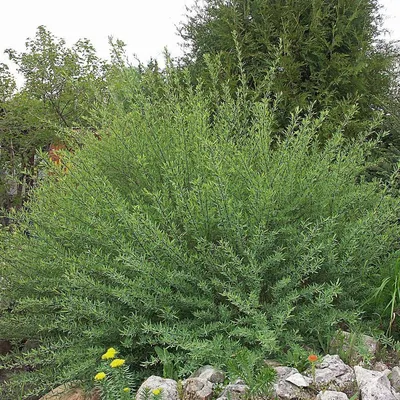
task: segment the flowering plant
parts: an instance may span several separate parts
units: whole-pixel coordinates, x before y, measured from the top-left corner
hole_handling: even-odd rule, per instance
[[[145,387],[141,393],[138,393],[138,396],[140,400],[162,400],[163,398],[163,389],[161,388],[149,389],[151,388]]]
[[[128,368],[125,363],[125,360],[120,358],[116,358],[118,351],[113,348],[109,348],[101,357],[101,367],[99,372],[94,377],[96,385],[99,388],[102,400],[127,400],[131,398],[130,392],[131,380],[131,375]]]
[[[310,362],[311,366],[311,370],[313,382],[315,385],[315,364],[318,360],[318,356],[314,354],[310,354],[308,357],[308,361]]]

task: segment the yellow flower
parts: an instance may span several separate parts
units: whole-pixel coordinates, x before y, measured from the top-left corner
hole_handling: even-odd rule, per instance
[[[117,359],[113,360],[110,364],[110,366],[113,368],[119,367],[123,365],[124,365],[125,361],[124,359]]]
[[[100,381],[106,378],[106,374],[104,372],[100,372],[96,374],[94,378],[96,380]]]
[[[161,389],[159,388],[155,389],[152,390],[153,395],[157,396],[158,395],[161,393]]]
[[[103,354],[101,358],[104,360],[106,360],[114,358],[117,353],[117,351],[113,348],[109,348],[105,354]]]
[[[130,389],[127,387],[126,387],[122,390],[125,392],[130,392]]]

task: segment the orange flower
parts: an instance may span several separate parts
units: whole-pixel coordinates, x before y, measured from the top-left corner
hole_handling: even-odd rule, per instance
[[[308,361],[312,363],[316,362],[318,360],[318,356],[314,354],[312,354],[308,356]]]

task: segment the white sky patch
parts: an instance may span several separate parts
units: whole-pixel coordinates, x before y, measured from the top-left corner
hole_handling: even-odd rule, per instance
[[[400,0],[380,0],[381,5],[383,6],[381,12],[384,18],[384,27],[389,31],[385,38],[392,40],[400,40]]]
[[[52,0],[2,0],[1,4],[0,25],[0,62],[5,62],[9,64],[7,56],[2,53],[7,47],[24,52],[26,39],[34,36],[39,25],[44,25],[56,36],[66,39],[67,45],[72,45],[80,38],[87,38],[92,42],[100,57],[107,58],[109,54],[108,36],[123,40],[128,46],[127,51],[128,55],[136,54],[142,62],[148,61],[151,57],[163,61],[163,49],[166,45],[173,56],[178,56],[182,54],[178,43],[180,39],[177,33],[176,26],[184,19],[185,7],[193,4],[195,0],[114,0],[110,1],[88,0],[70,0],[66,2],[60,2]],[[384,37],[393,40],[400,40],[400,0],[379,0],[383,6],[382,12],[385,17],[385,28],[392,33]]]
[[[53,34],[57,37],[65,39],[68,47],[84,37],[90,40],[101,58],[108,58],[109,52],[108,37],[112,36],[116,39],[122,39],[127,45],[127,52],[130,57],[135,53],[141,61],[146,63],[151,57],[163,61],[163,50],[166,46],[173,56],[181,55],[176,26],[184,20],[185,6],[193,4],[193,0],[114,0],[110,1],[86,0],[70,0],[66,2],[60,2],[52,0],[19,0],[7,1],[3,0],[0,5],[0,62],[5,62],[10,65],[8,61],[8,56],[3,53],[5,49],[10,48],[24,52],[26,39],[34,37],[38,26],[43,25]]]

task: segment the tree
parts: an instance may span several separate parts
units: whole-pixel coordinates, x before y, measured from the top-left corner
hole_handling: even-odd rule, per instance
[[[14,92],[16,88],[16,84],[14,79],[7,65],[0,63],[0,124],[4,116],[6,111],[4,106],[6,102],[10,99]],[[4,138],[0,143],[0,209],[5,202],[8,197],[8,187],[7,183],[8,179],[4,166],[7,158],[7,161],[11,152],[5,147]]]
[[[6,50],[11,60],[17,64],[18,70],[25,78],[24,91],[28,92],[32,97],[41,101],[44,109],[54,122],[64,127],[81,126],[87,124],[85,117],[95,101],[100,87],[104,86],[104,80],[106,69],[106,64],[96,56],[95,49],[87,39],[79,40],[71,49],[67,47],[64,40],[54,37],[44,26],[39,26],[35,38],[26,41],[26,52],[18,53],[11,49]]]
[[[8,100],[12,96],[16,89],[16,83],[14,78],[11,73],[10,74],[9,68],[6,64],[0,63],[0,102],[1,104]]]
[[[219,55],[225,70],[225,78],[229,80],[233,91],[237,90],[241,74],[237,62],[238,54],[250,89],[256,98],[281,95],[281,119],[277,131],[286,125],[288,116],[296,107],[305,108],[312,102],[316,110],[331,107],[332,127],[342,118],[348,105],[357,102],[359,111],[357,119],[347,130],[347,135],[354,135],[363,129],[364,122],[371,119],[373,114],[382,110],[387,104],[393,79],[393,66],[398,53],[392,45],[379,40],[381,21],[377,0],[206,0],[201,3],[197,1],[195,6],[189,10],[186,21],[179,28],[187,50],[183,62],[191,67],[195,76],[204,76],[206,70],[204,54]],[[265,77],[271,66],[275,67],[274,80],[267,89]],[[330,126],[324,136],[330,136]]]
[[[45,147],[54,135],[37,116],[41,114],[42,110],[42,106],[39,100],[33,99],[25,92],[16,93],[1,105],[2,112],[0,116],[0,136],[1,156],[0,169],[2,178],[0,184],[1,199],[0,208],[8,209],[12,207],[19,208],[22,204],[34,182],[36,173],[34,169],[35,165],[35,155],[36,151]]]
[[[94,48],[88,40],[80,40],[70,48],[66,46],[65,40],[54,37],[45,27],[39,26],[35,37],[26,41],[26,51],[19,53],[11,49],[6,50],[11,60],[16,63],[18,70],[23,76],[25,81],[22,89],[15,93],[15,85],[7,69],[3,66],[1,71],[0,90],[2,114],[0,116],[0,141],[3,155],[0,167],[2,174],[1,190],[3,195],[2,205],[8,208],[12,205],[18,206],[22,204],[34,182],[35,172],[35,155],[37,151],[46,149],[53,141],[64,140],[66,128],[92,128],[90,116],[98,104],[103,105],[106,94],[106,78],[108,67],[106,63],[98,58]]]

